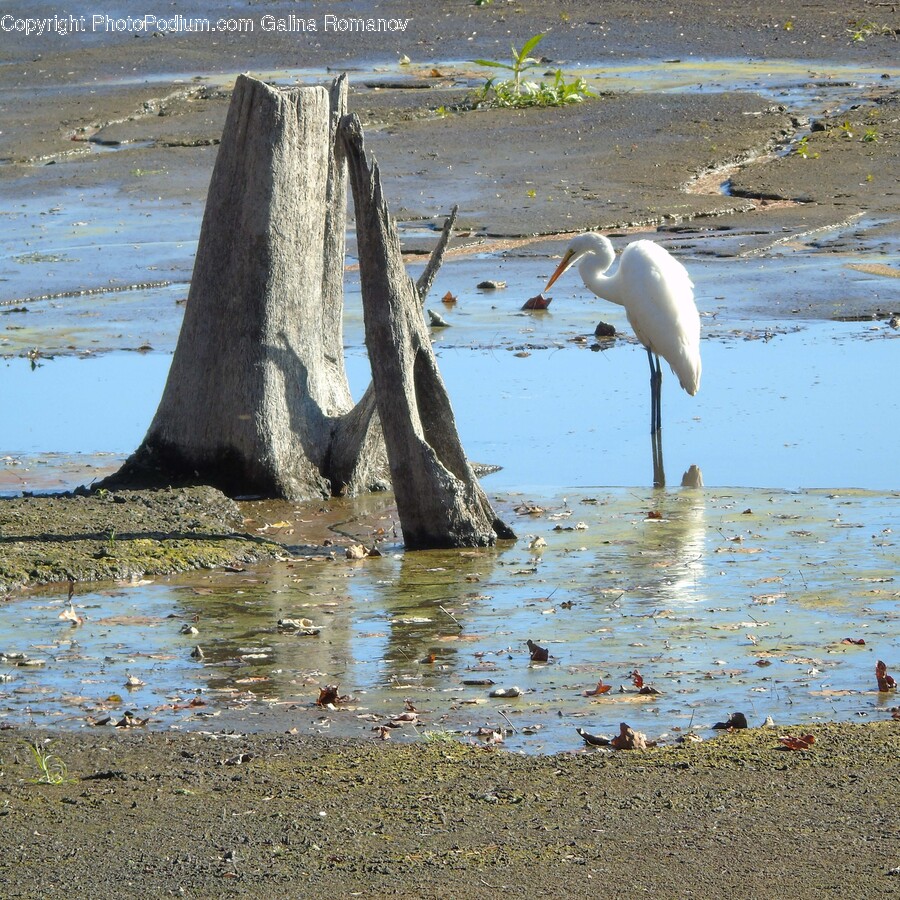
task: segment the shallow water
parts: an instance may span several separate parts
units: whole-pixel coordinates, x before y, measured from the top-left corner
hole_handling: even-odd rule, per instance
[[[400,732],[504,728],[508,746],[539,752],[579,747],[575,726],[611,734],[623,720],[655,737],[693,728],[703,733],[738,709],[755,725],[771,714],[777,722],[885,716],[892,697],[874,692],[875,659],[900,666],[896,583],[898,397],[892,386],[900,335],[884,321],[835,322],[853,308],[900,309],[896,280],[847,267],[874,259],[870,251],[818,254],[801,244],[782,245],[762,258],[720,258],[700,251],[695,239],[685,258],[696,284],[704,325],[702,390],[689,399],[667,372],[662,395],[668,490],[653,489],[646,356],[633,340],[620,309],[591,298],[571,275],[546,313],[521,314],[523,300],[539,292],[554,265],[552,240],[520,256],[493,251],[446,261],[432,295],[456,294],[455,306],[429,301],[452,325],[433,337],[469,458],[504,467],[483,484],[521,537],[515,545],[488,552],[402,554],[388,497],[368,497],[343,510],[344,525],[332,526],[336,559],[297,559],[248,571],[200,573],[141,584],[84,586],[73,598],[82,626],[60,620],[66,595],[51,587],[0,605],[0,650],[45,660],[41,666],[0,665],[0,719],[77,727],[131,710],[160,727],[275,727],[364,735],[402,711],[407,698],[420,712],[420,725]],[[6,358],[0,368],[0,493],[71,488],[111,469],[141,442],[165,382],[199,229],[199,208],[140,198],[123,205],[113,191],[99,189],[30,200],[2,210],[0,352],[10,356],[36,348],[38,359]],[[597,89],[686,90],[754,89],[804,109],[838,106],[880,77],[881,70],[688,61],[653,67],[627,64],[584,71]],[[318,506],[248,507],[249,527],[290,543],[317,523]],[[349,277],[346,338],[350,380],[357,397],[368,382],[356,283]],[[384,528],[383,557],[349,563],[340,552],[346,541],[370,542]],[[322,632],[314,638],[277,633],[280,617],[309,618]],[[314,707],[318,689],[333,682],[348,698],[337,712]],[[592,352],[594,326],[610,322],[626,336]],[[491,699],[482,680],[524,691],[519,699]],[[549,665],[530,665],[527,639],[550,649]],[[630,680],[635,667],[661,694],[637,695]],[[34,299],[36,284],[44,295],[113,287],[111,293]],[[503,278],[508,289],[490,293],[473,288],[482,278]],[[703,489],[676,487],[694,466],[702,472]],[[613,687],[607,695],[584,696],[601,679]],[[875,261],[896,264],[895,240]],[[145,683],[129,691],[123,686],[130,674]],[[129,286],[157,280],[172,283],[154,288]],[[179,633],[197,617],[197,634]]]
[[[884,322],[806,322],[759,331],[710,323],[703,347],[704,371],[701,392],[688,398],[668,371],[663,386],[664,450],[669,484],[678,485],[687,468],[698,465],[708,486],[783,488],[787,489],[843,486],[888,490],[898,487],[894,449],[900,440],[900,397],[884,388],[886,373],[895,370],[900,334]],[[631,339],[621,338],[604,350],[590,350],[598,304],[574,303],[555,312],[528,315],[493,309],[498,336],[494,347],[473,346],[484,326],[449,328],[435,342],[439,365],[450,393],[464,446],[472,460],[504,467],[485,482],[489,489],[558,491],[591,486],[644,486],[652,483],[648,371],[645,351]],[[40,361],[35,370],[27,359],[5,360],[1,368],[4,389],[1,395],[0,493],[42,488],[50,469],[35,462],[45,453],[126,455],[141,442],[161,396],[171,357],[167,354],[117,352],[88,358],[62,357]],[[348,369],[355,395],[361,395],[369,378],[364,352],[358,344],[348,351]],[[627,330],[619,309],[603,303],[603,318]],[[73,486],[92,477],[75,471],[67,482],[45,485],[56,489]],[[465,302],[456,313],[443,313],[454,322],[464,322]],[[495,302],[475,298],[472,306]]]
[[[362,561],[299,559],[244,572],[215,572],[130,587],[84,587],[73,600],[85,623],[76,628],[58,618],[66,603],[64,594],[22,599],[0,606],[1,649],[45,660],[43,667],[4,666],[0,716],[74,728],[130,712],[161,727],[227,727],[243,714],[239,728],[292,727],[326,733],[365,735],[404,711],[405,700],[419,711],[420,724],[397,731],[409,739],[426,730],[467,734],[480,727],[503,728],[507,746],[541,753],[579,747],[575,726],[609,735],[622,720],[656,738],[692,729],[708,738],[712,725],[741,710],[754,726],[770,715],[779,723],[886,716],[892,697],[875,692],[874,661],[900,656],[896,586],[898,509],[896,495],[779,491],[605,489],[557,496],[512,498],[502,509],[523,537],[513,548],[465,553],[400,553],[389,536],[381,558]],[[335,537],[365,538],[379,522],[391,535],[388,507],[369,500],[367,519],[335,528]],[[308,619],[322,631],[312,638],[278,633],[276,622],[284,617]],[[343,700],[336,711],[316,708],[319,688],[336,683]],[[256,524],[285,515],[311,523],[316,512],[258,511]],[[530,639],[549,650],[549,664],[531,664],[525,642]],[[634,668],[660,693],[642,696],[632,686]],[[489,698],[497,687],[523,691],[516,699]],[[584,696],[601,681],[613,687],[606,695]],[[129,691],[124,686],[130,675],[144,684]],[[206,656],[201,662],[189,655],[198,644]],[[536,536],[547,542],[543,549],[528,549]],[[194,622],[197,634],[180,633]]]

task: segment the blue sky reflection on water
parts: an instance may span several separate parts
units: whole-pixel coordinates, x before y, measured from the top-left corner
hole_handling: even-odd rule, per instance
[[[892,387],[900,344],[887,324],[869,323],[809,323],[794,332],[753,339],[723,331],[703,341],[704,374],[700,394],[690,399],[667,371],[663,389],[664,449],[668,484],[677,485],[688,466],[699,465],[706,485],[782,488],[857,487],[883,490],[897,488],[895,451],[900,435],[900,399]],[[463,442],[471,459],[504,467],[485,482],[490,491],[551,490],[597,486],[647,486],[651,481],[648,369],[644,350],[634,343],[620,342],[602,353],[575,346],[530,350],[523,358],[507,347],[490,350],[437,346],[439,365],[450,392]],[[117,352],[86,359],[63,357],[45,361],[33,372],[25,359],[4,360],[0,401],[0,455],[109,452],[127,455],[141,441],[161,395],[171,357],[167,354]],[[355,394],[362,392],[369,374],[362,349],[350,349],[347,365]]]

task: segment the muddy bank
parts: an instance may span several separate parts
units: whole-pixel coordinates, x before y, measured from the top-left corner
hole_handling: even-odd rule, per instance
[[[55,735],[41,747],[67,767],[63,784],[44,784],[28,745],[48,736],[26,730],[0,731],[0,872],[6,897],[65,897],[77,892],[96,898],[175,895],[334,898],[352,896],[586,896],[624,891],[666,898],[727,896],[816,898],[825,895],[888,897],[900,894],[900,812],[894,798],[900,771],[900,729],[897,724],[749,730],[681,748],[529,758],[434,739],[400,747],[380,742],[328,742],[296,736],[146,734],[139,729]],[[816,738],[810,750],[786,751],[778,737],[803,732]]]
[[[146,203],[179,204],[179,218],[191,210],[197,226],[234,75],[245,70],[286,83],[348,70],[353,91],[350,104],[371,128],[370,143],[384,170],[389,200],[399,219],[429,222],[459,203],[462,224],[484,234],[516,235],[605,228],[753,212],[771,198],[803,203],[810,224],[821,225],[853,206],[863,209],[893,209],[891,171],[897,168],[896,113],[889,76],[880,93],[848,83],[858,138],[873,126],[879,140],[817,142],[816,153],[787,167],[756,166],[737,196],[683,190],[692,179],[723,166],[754,160],[809,127],[795,115],[790,98],[773,102],[754,93],[752,83],[738,96],[715,84],[715,67],[701,74],[692,93],[632,93],[626,80],[621,91],[579,107],[560,110],[448,113],[492,72],[470,64],[472,58],[507,60],[510,45],[546,31],[541,48],[548,72],[561,65],[567,73],[640,59],[662,69],[690,61],[766,59],[775,67],[805,63],[812,88],[836,81],[829,62],[895,71],[896,12],[873,8],[864,39],[853,40],[854,18],[812,3],[747,10],[743,4],[695,2],[671,12],[654,4],[528,3],[459,6],[412,1],[402,6],[410,28],[391,38],[336,32],[292,35],[263,31],[252,7],[253,33],[141,35],[89,34],[15,41],[1,33],[10,61],[0,72],[0,89],[6,125],[0,136],[0,184],[8,198],[25,198],[105,185],[119,203],[171,222],[174,210],[158,211]],[[384,14],[379,3],[363,2],[353,9],[358,14]],[[294,11],[290,3],[269,3],[265,11],[273,15]],[[213,4],[206,16],[234,14],[227,4]],[[308,15],[321,20],[328,5],[312,3]],[[767,227],[778,227],[778,211],[766,208]]]
[[[205,568],[270,559],[282,554],[282,548],[260,537],[241,533],[242,517],[236,503],[214,489],[204,487],[153,491],[100,491],[90,494],[5,498],[0,501],[0,593],[22,586],[72,580],[76,582],[136,578],[149,574],[169,574],[197,568]]]

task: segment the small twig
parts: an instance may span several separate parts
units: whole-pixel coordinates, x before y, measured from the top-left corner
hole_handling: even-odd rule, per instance
[[[508,724],[511,729],[513,733],[518,733],[518,731],[506,714],[501,710],[498,709],[497,711],[499,715],[503,717]]]
[[[457,620],[455,616],[451,613],[443,606],[439,605],[439,609],[449,617],[457,626],[461,631],[465,627]]]
[[[449,242],[458,212],[458,206],[455,204],[444,224],[440,238],[432,253],[428,263],[416,283],[416,289],[421,303],[424,304],[425,300],[440,267],[442,263],[445,251]]]

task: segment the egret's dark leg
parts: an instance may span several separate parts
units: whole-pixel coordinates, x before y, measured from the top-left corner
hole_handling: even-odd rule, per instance
[[[661,394],[662,372],[659,357],[648,348],[647,351],[651,374],[650,378],[651,394],[651,434],[655,433],[661,430]]]
[[[666,482],[664,469],[661,430],[656,430],[651,433],[651,437],[653,464],[653,487],[665,487]]]

